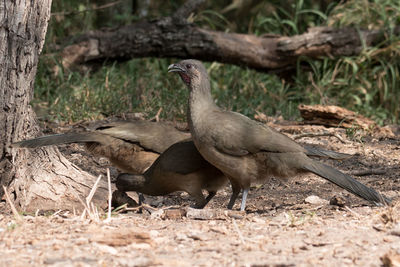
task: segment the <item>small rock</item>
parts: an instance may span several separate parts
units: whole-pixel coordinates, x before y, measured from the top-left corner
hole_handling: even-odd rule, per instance
[[[74,240],[76,245],[81,245],[88,244],[89,242],[88,238],[80,237],[78,238],[77,238]]]
[[[175,239],[175,240],[179,241],[183,241],[188,240],[188,238],[186,234],[182,233],[177,233]]]
[[[186,214],[187,218],[201,220],[207,220],[214,219],[221,215],[216,210],[208,209],[201,209],[187,208],[186,210]]]
[[[112,205],[115,209],[116,208],[125,204],[127,204],[128,207],[137,207],[138,205],[138,203],[134,200],[128,196],[126,192],[118,191],[120,190],[115,190],[112,195]]]
[[[332,205],[340,207],[343,207],[347,205],[346,200],[346,199],[341,196],[338,196],[336,195],[330,199],[329,204]]]
[[[115,260],[116,260],[118,264],[116,265],[121,266],[129,266],[127,267],[134,266],[152,266],[157,265],[153,260],[145,256],[139,255],[140,256],[130,257],[132,258],[122,257],[116,257]]]
[[[129,249],[136,250],[146,250],[151,249],[151,245],[146,243],[133,243],[129,245]]]
[[[159,231],[155,230],[151,230],[150,229],[149,234],[151,238],[155,238],[159,236],[160,235]]]
[[[253,220],[251,221],[259,224],[265,224],[266,222],[266,220],[264,219],[262,219],[258,217],[254,217],[250,220]]]
[[[108,245],[95,243],[96,247],[101,251],[105,253],[110,253],[108,254],[116,255],[118,252],[118,250],[113,247],[112,247]]]
[[[153,219],[158,219],[163,218],[164,214],[164,210],[160,209],[158,210],[156,210],[152,212],[150,216],[152,220]]]
[[[164,216],[161,218],[165,219],[169,219],[174,220],[181,219],[186,215],[186,211],[183,209],[166,209],[168,210],[164,210]]]
[[[400,236],[400,224],[397,224],[390,232],[391,235]]]
[[[90,239],[91,242],[96,242],[105,245],[114,247],[119,246],[124,246],[129,245],[133,243],[145,243],[151,245],[152,241],[149,234],[146,232],[140,232],[135,229],[127,228],[119,228],[117,229],[113,229],[101,230],[93,233]]]
[[[306,203],[314,205],[323,205],[328,204],[328,201],[317,196],[313,195],[312,195],[310,196],[309,196],[304,200],[305,202]]]
[[[203,233],[192,232],[187,236],[190,238],[194,240],[198,240],[203,241],[205,240],[202,234]]]
[[[276,216],[272,217],[269,223],[269,225],[274,225],[279,226],[288,224],[290,220],[289,215],[285,212],[280,212],[282,213],[278,213]]]
[[[384,236],[382,240],[387,243],[391,243],[399,241],[398,240],[398,238],[391,236]]]
[[[163,196],[146,196],[146,204],[147,204],[154,207],[159,207],[163,206],[164,198]]]
[[[388,251],[384,256],[380,258],[383,264],[383,266],[388,267],[396,267],[400,266],[400,254],[394,251]]]

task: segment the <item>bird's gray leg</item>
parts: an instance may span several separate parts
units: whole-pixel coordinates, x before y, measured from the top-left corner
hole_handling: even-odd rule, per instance
[[[138,201],[139,199],[139,205],[142,205],[145,200],[144,195],[142,193],[138,193],[139,197]]]
[[[208,196],[206,197],[206,201],[204,206],[206,206],[211,199],[216,195],[216,192],[209,192]]]
[[[241,204],[240,211],[244,211],[246,206],[246,202],[249,190],[249,188],[246,188],[244,189],[243,190],[242,200]]]
[[[196,203],[194,207],[194,208],[199,209],[203,209],[208,203],[216,194],[216,192],[209,192],[209,194],[205,200],[202,194],[201,196],[203,197],[200,200],[199,196],[196,201]]]
[[[240,185],[231,180],[232,192],[232,194],[229,202],[227,207],[228,209],[232,209],[235,202],[239,194],[241,189]]]
[[[209,194],[206,199],[207,203],[216,195],[216,192],[209,192]]]

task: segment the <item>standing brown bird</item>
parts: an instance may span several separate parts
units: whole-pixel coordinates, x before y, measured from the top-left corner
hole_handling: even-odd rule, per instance
[[[261,123],[254,121],[239,113],[221,110],[213,101],[210,90],[210,81],[206,70],[201,62],[194,60],[184,60],[176,64],[172,64],[168,68],[169,72],[177,72],[190,91],[188,111],[188,121],[193,140],[200,153],[205,159],[218,168],[230,179],[233,192],[227,208],[231,209],[241,189],[243,189],[243,196],[240,210],[244,210],[247,196],[251,183],[265,181],[268,177],[287,178],[300,173],[311,172],[320,176],[362,198],[374,203],[391,202],[379,194],[373,189],[368,187],[349,176],[329,166],[309,158],[307,150],[288,137]]]
[[[161,154],[148,170],[143,175],[121,174],[117,177],[116,185],[119,191],[134,191],[145,194],[155,196],[165,195],[177,191],[184,191],[194,198],[196,203],[195,208],[203,208],[215,195],[218,190],[227,183],[228,180],[221,171],[206,161],[200,154],[191,140],[179,142],[174,144]],[[202,191],[203,189],[208,190],[209,194],[205,199]]]
[[[64,144],[71,143],[84,143],[87,150],[96,156],[100,156],[108,158],[113,165],[125,172],[136,174],[141,174],[145,172],[157,158],[159,154],[163,152],[170,146],[175,143],[185,139],[190,138],[190,134],[178,130],[174,127],[164,123],[144,121],[122,121],[103,124],[93,130],[89,131],[50,135],[22,141],[14,143],[13,146],[20,147],[34,148],[43,146]]]

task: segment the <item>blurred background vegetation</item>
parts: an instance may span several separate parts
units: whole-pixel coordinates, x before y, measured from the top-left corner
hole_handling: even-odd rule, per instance
[[[247,33],[261,36],[265,34],[294,35],[306,32],[308,28],[318,26],[344,27],[349,26],[372,29],[388,29],[387,42],[363,50],[359,56],[311,60],[301,58],[290,79],[284,80],[276,75],[216,62],[206,64],[211,77],[213,94],[219,106],[240,112],[251,117],[258,111],[271,116],[282,115],[285,119],[298,120],[300,116],[297,110],[297,104],[330,104],[342,106],[361,113],[382,124],[399,123],[400,87],[399,75],[400,65],[400,46],[399,37],[390,35],[390,29],[400,24],[400,0],[364,0],[342,1],[318,0],[287,0],[283,6],[282,1],[268,0],[208,0],[205,8],[190,18],[200,27],[221,31]],[[35,96],[32,104],[41,119],[60,122],[100,119],[107,116],[130,112],[143,112],[147,118],[153,117],[162,106],[161,118],[172,120],[185,120],[188,91],[175,75],[168,75],[166,66],[178,60],[170,59],[146,58],[134,59],[124,63],[108,62],[97,71],[83,73],[62,69],[57,52],[74,36],[87,31],[104,27],[115,27],[137,21],[171,15],[185,1],[127,0],[58,0],[53,2],[51,19],[35,82]]]

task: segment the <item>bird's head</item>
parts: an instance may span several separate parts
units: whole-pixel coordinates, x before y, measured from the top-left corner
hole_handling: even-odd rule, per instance
[[[146,180],[144,176],[142,175],[135,175],[126,173],[123,173],[119,174],[116,181],[116,185],[117,189],[123,192],[130,191],[135,191],[143,193],[143,189],[145,185]]]
[[[171,64],[168,68],[168,72],[177,72],[180,76],[184,83],[189,87],[194,84],[199,82],[204,78],[208,78],[207,72],[204,66],[201,62],[196,60],[189,59],[187,60],[183,60],[180,62],[175,64]]]

